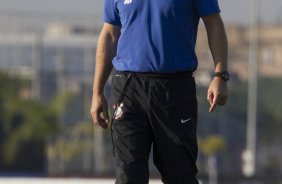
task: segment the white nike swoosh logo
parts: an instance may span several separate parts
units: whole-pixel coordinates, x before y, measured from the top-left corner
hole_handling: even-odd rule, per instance
[[[181,123],[185,123],[193,119],[191,118],[189,118],[185,120],[183,119],[181,119]]]

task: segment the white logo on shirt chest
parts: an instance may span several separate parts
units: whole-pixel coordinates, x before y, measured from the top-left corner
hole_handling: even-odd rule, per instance
[[[124,0],[124,4],[126,5],[127,4],[131,4],[133,0]]]

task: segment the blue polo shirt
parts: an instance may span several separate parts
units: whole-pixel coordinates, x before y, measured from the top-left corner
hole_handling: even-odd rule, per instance
[[[159,72],[164,73],[191,70],[196,70],[198,63],[195,52],[195,48],[198,26],[200,17],[206,16],[220,12],[217,0],[105,0],[104,11],[104,22],[121,27],[121,35],[118,42],[117,53],[113,61],[114,68],[119,71],[148,72]]]

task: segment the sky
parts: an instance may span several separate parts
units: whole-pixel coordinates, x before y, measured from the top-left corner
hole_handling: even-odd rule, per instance
[[[50,14],[51,15],[55,13],[59,15],[67,14],[84,15],[102,20],[103,4],[103,0],[0,0],[0,14],[10,13],[14,13],[21,12],[30,13],[34,12],[38,14],[43,13],[46,15]],[[250,10],[250,4],[251,0],[219,0],[220,8],[221,6],[223,20],[227,23],[235,23],[248,24],[249,20]],[[263,23],[273,24],[278,21],[282,22],[282,0],[260,0],[261,12],[261,19]]]

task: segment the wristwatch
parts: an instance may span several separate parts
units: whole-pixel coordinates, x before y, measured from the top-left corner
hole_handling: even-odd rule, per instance
[[[213,76],[214,77],[219,77],[225,81],[228,81],[229,79],[229,73],[226,71],[222,71],[224,72],[215,72]]]

